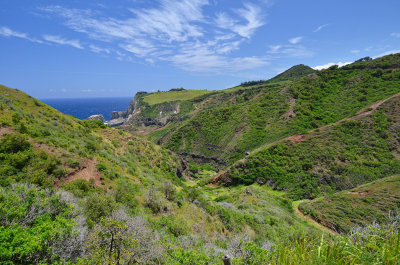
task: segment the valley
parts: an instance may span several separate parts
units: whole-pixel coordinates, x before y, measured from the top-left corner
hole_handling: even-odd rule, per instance
[[[111,127],[98,120],[80,120],[60,112],[19,90],[0,85],[0,243],[0,262],[6,264],[106,264],[175,264],[222,264],[221,256],[230,254],[233,264],[399,264],[400,154],[400,53],[374,59],[365,58],[342,67],[335,66],[318,71],[304,65],[297,65],[269,80],[252,81],[224,90],[188,90],[176,88],[166,92],[138,92],[127,109],[111,113],[115,127]]]

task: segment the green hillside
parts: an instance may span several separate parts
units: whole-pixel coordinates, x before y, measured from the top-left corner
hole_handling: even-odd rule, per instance
[[[301,64],[292,67],[273,78],[267,81],[271,82],[292,81],[300,78],[301,77],[307,76],[315,72],[315,70],[308,66]]]
[[[231,185],[237,183],[249,184],[254,182],[267,183],[271,185],[276,189],[287,191],[289,196],[296,199],[314,198],[324,193],[329,193],[333,191],[349,189],[361,184],[380,178],[400,173],[399,133],[397,129],[400,123],[399,111],[400,107],[399,94],[384,103],[377,108],[336,124],[316,130],[308,134],[294,136],[265,149],[254,153],[243,162],[237,164],[221,177],[220,181],[226,185]]]
[[[398,224],[400,159],[400,53],[372,60],[364,59],[342,68],[333,67],[317,72],[303,65],[296,66],[269,81],[246,84],[223,91],[174,91],[154,93],[138,93],[130,105],[129,122],[119,128],[112,128],[97,121],[80,120],[61,113],[19,90],[0,86],[0,264],[222,264],[221,256],[231,254],[233,264],[398,264],[400,243]],[[315,221],[342,234],[326,233]]]
[[[353,189],[344,191],[328,196],[320,198],[300,204],[299,208],[303,213],[311,216],[312,218],[330,228],[340,232],[350,232],[354,227],[361,226],[365,226],[374,222],[381,223],[385,222],[390,218],[396,218],[400,205],[400,176],[394,176],[381,179],[358,187]]]
[[[190,100],[197,97],[210,93],[212,93],[212,91],[202,90],[180,90],[178,91],[158,92],[149,94],[144,97],[143,101],[149,104],[150,106],[166,102],[177,101]]]
[[[132,258],[137,263],[161,264],[202,263],[207,261],[214,264],[219,263],[221,255],[234,249],[245,251],[241,242],[252,242],[256,248],[268,242],[281,243],[301,231],[317,236],[319,231],[295,216],[290,201],[266,187],[238,187],[229,190],[219,187],[208,187],[205,180],[194,181],[183,179],[183,162],[172,153],[144,139],[104,125],[96,121],[82,121],[63,114],[18,90],[0,86],[0,242],[0,261],[5,264],[24,263],[59,263],[70,262],[84,264],[110,259],[117,261],[116,252],[121,251],[119,259],[126,261]],[[110,249],[109,238],[105,231],[115,231],[119,243],[108,252],[103,249]]]
[[[228,164],[244,157],[245,153],[289,136],[306,132],[355,115],[360,111],[375,102],[386,98],[400,91],[400,73],[396,65],[400,64],[400,54],[383,57],[369,62],[356,63],[345,68],[332,67],[291,82],[275,83],[258,85],[253,88],[234,92],[225,96],[218,95],[205,99],[201,110],[197,112],[173,127],[166,129],[164,134],[156,133],[159,137],[156,141],[161,142],[164,146],[173,151],[191,153],[225,160]]]

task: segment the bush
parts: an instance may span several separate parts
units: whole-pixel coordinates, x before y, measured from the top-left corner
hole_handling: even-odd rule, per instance
[[[107,167],[103,164],[97,164],[96,166],[99,171],[102,172],[106,171]]]
[[[115,201],[107,195],[103,194],[95,193],[86,198],[84,205],[85,212],[87,219],[88,226],[91,227],[96,223],[100,221],[102,217],[108,217],[116,207]]]
[[[5,153],[15,153],[23,151],[28,149],[32,146],[27,137],[19,133],[15,133],[11,134],[5,134],[1,140],[0,143],[0,152]]]
[[[65,263],[64,257],[69,261],[74,261],[76,257],[82,254],[82,247],[76,239],[77,235],[72,232],[72,228],[76,224],[74,220],[75,215],[72,206],[62,200],[59,196],[55,195],[52,191],[25,184],[14,184],[10,187],[6,188],[0,188],[0,264],[61,264]]]

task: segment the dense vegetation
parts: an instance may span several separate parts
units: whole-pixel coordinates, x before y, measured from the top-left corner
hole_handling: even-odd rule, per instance
[[[342,68],[332,67],[291,82],[285,81],[260,85],[229,93],[225,96],[217,95],[207,98],[199,104],[202,109],[182,122],[177,126],[166,128],[167,132],[163,134],[157,133],[160,142],[173,151],[199,154],[226,160],[230,163],[244,157],[245,153],[289,136],[309,131],[355,115],[360,111],[373,103],[386,98],[400,91],[400,72],[396,65],[400,64],[400,55],[396,54],[371,61],[358,62]]]
[[[253,242],[257,247],[283,241],[282,233],[289,236],[301,231],[317,234],[317,230],[294,216],[290,201],[263,187],[237,187],[229,191],[224,188],[206,186],[213,172],[212,168],[202,169],[195,174],[199,181],[186,181],[178,176],[182,176],[179,159],[174,155],[142,138],[133,136],[123,131],[107,127],[96,121],[80,121],[72,117],[64,115],[19,91],[1,86],[0,139],[0,187],[0,228],[2,263],[19,263],[24,260],[34,263],[53,263],[76,262],[82,264],[111,260],[111,264],[131,262],[157,264],[172,264],[204,262],[218,263],[224,253],[242,253],[245,242]]]
[[[321,194],[339,190],[349,189],[363,183],[369,182],[375,179],[400,173],[400,166],[398,146],[400,142],[398,128],[400,123],[399,108],[399,98],[395,97],[385,103],[376,111],[366,116],[344,121],[338,124],[278,144],[255,153],[248,158],[246,162],[237,164],[230,170],[225,175],[222,181],[228,184],[240,183],[249,184],[254,182],[267,183],[278,189],[288,191],[289,196],[294,199],[315,198]]]
[[[135,118],[139,128],[114,129],[96,121],[83,121],[64,115],[20,91],[0,86],[0,264],[221,264],[221,255],[230,254],[234,264],[397,264],[400,257],[399,215],[394,214],[399,208],[398,177],[393,177],[353,190],[334,193],[385,177],[400,174],[399,149],[400,104],[398,96],[389,97],[400,91],[399,54],[374,60],[364,59],[342,68],[333,67],[326,70],[315,72],[304,66],[295,67],[271,81],[219,91],[197,93],[180,89],[150,94],[140,92],[133,101],[141,110]],[[340,236],[325,234],[299,212],[292,199],[312,199],[323,195],[327,196],[300,204],[299,209],[317,221],[341,232]],[[147,137],[161,145],[155,145],[144,137],[134,136],[126,131],[149,128]],[[228,167],[216,177],[216,168]],[[246,152],[251,153],[240,162],[234,162],[244,157]],[[216,186],[215,181],[229,186]],[[359,194],[368,191],[365,197]]]
[[[395,176],[378,180],[347,191],[344,191],[310,201],[301,203],[299,207],[302,212],[310,216],[317,221],[336,231],[348,233],[356,226],[366,226],[374,222],[381,223],[387,222],[388,217],[394,218],[399,214],[400,204],[400,176]]]

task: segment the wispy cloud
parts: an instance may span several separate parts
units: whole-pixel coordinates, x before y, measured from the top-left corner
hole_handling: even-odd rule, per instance
[[[375,57],[372,58],[376,58],[392,54],[400,53],[400,50],[390,50],[385,52],[384,52]]]
[[[323,65],[313,67],[313,69],[318,70],[326,69],[332,66],[337,65],[339,66],[337,67],[342,67],[346,65],[353,63],[351,62],[339,62],[337,63],[330,63]]]
[[[89,45],[90,50],[96,53],[105,53],[109,54],[111,53],[110,49],[98,47],[99,46],[94,45],[90,44],[92,45]]]
[[[302,42],[300,41],[304,38],[301,36],[297,36],[299,37],[296,37],[289,39],[289,42],[292,44],[298,44],[296,43]]]
[[[210,4],[209,0],[159,0],[158,4],[151,8],[128,9],[128,15],[123,18],[106,16],[100,11],[76,9],[70,9],[59,6],[49,6],[40,9],[44,12],[62,17],[65,25],[76,32],[83,33],[98,43],[89,46],[90,50],[97,53],[111,51],[102,47],[101,42],[118,47],[111,52],[120,60],[132,60],[130,55],[152,64],[158,61],[169,61],[181,68],[191,71],[210,71],[210,69],[232,71],[255,68],[267,64],[267,58],[263,56],[258,57],[252,56],[232,57],[231,53],[239,49],[241,45],[251,38],[257,29],[265,25],[264,14],[259,6],[245,2],[241,8],[233,9],[228,13],[224,13],[204,15],[203,8]],[[74,40],[69,41],[53,35],[49,41],[73,45],[83,48],[79,41]],[[215,24],[209,22],[211,17],[215,17]],[[243,64],[239,68],[236,63]]]
[[[324,24],[319,26],[312,32],[316,33],[320,31],[326,27],[330,25],[328,24]]]
[[[196,43],[190,43],[182,45],[180,53],[162,57],[162,60],[171,62],[181,69],[198,72],[210,72],[217,73],[221,71],[228,72],[234,72],[247,70],[267,65],[269,64],[269,58],[265,57],[240,57],[232,58],[222,55],[226,49],[235,49],[234,46],[239,44],[232,43],[232,45],[228,45],[216,51],[213,49],[213,45],[209,43],[204,43],[198,42]]]
[[[66,19],[66,25],[76,31],[84,33],[95,39],[108,41],[115,40],[130,40],[145,37],[168,42],[177,41],[184,41],[191,37],[199,37],[203,34],[200,28],[192,22],[200,22],[204,20],[201,9],[204,5],[208,4],[208,0],[195,0],[173,1],[162,0],[160,8],[142,9],[129,9],[132,15],[130,18],[120,19],[109,17],[101,17],[96,13],[90,10],[70,9],[64,8],[60,6],[51,6],[41,9],[47,12],[56,14]]]
[[[393,37],[400,38],[400,33],[391,33],[392,38]]]
[[[356,54],[360,53],[360,50],[356,49],[349,51],[354,54]]]
[[[263,14],[258,6],[252,4],[246,3],[243,8],[236,10],[236,14],[240,17],[245,20],[246,24],[243,24],[239,21],[229,16],[225,13],[221,13],[217,15],[217,17],[215,21],[217,26],[223,29],[229,29],[241,36],[246,38],[250,38],[254,34],[255,30],[264,25],[265,23]]]
[[[266,53],[273,55],[278,56],[276,55],[294,58],[304,58],[313,56],[314,53],[308,49],[303,46],[298,44],[294,45],[290,44],[291,45],[270,45],[269,47],[269,51]]]
[[[19,38],[31,41],[31,42],[42,43],[43,43],[42,41],[34,38],[29,37],[27,33],[23,33],[12,30],[10,28],[6,27],[1,27],[0,30],[0,35],[6,37],[12,37]]]
[[[49,42],[50,42],[62,45],[68,45],[79,49],[83,49],[85,48],[81,45],[79,40],[69,40],[56,35],[43,35],[43,39]]]

